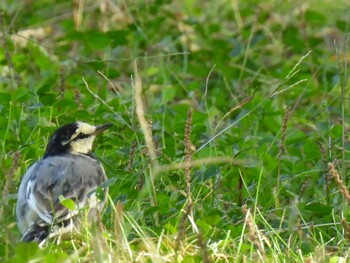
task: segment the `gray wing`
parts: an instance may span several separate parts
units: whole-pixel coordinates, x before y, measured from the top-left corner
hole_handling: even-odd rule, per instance
[[[69,219],[78,213],[77,209],[87,206],[96,206],[97,202],[92,205],[87,195],[107,180],[105,173],[101,165],[94,159],[87,156],[79,155],[65,155],[49,157],[40,161],[30,168],[24,177],[19,190],[18,204],[17,209],[18,215],[18,221],[24,220],[29,227],[33,223],[42,220],[49,224],[60,222]],[[65,198],[74,200],[76,210],[71,211],[61,204],[59,197],[61,195]]]
[[[26,173],[23,177],[19,188],[17,200],[16,209],[17,224],[22,234],[24,234],[28,230],[30,226],[40,220],[40,218],[29,206],[26,199],[26,190],[29,179],[31,174],[37,169],[38,164],[39,166],[39,162],[38,162],[29,167],[29,168]]]

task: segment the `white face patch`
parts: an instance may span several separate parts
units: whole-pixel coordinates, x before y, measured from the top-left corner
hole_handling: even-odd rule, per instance
[[[74,154],[87,154],[91,152],[92,150],[92,148],[93,142],[96,136],[94,135],[92,135],[84,139],[78,139],[70,142],[71,149],[71,153]]]
[[[72,136],[70,140],[65,143],[69,143],[71,147],[71,153],[74,154],[87,154],[91,152],[94,139],[96,138],[95,131],[96,133],[96,127],[82,122],[77,122],[78,126],[77,130],[76,131]],[[80,138],[80,137],[84,137],[85,138]]]

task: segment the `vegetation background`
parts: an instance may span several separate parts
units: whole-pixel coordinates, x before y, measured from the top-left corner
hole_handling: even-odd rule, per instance
[[[0,139],[1,145],[0,196],[0,262],[287,262],[347,262],[349,258],[350,227],[348,223],[350,196],[346,189],[349,184],[349,100],[348,67],[349,2],[345,0],[330,1],[228,0],[205,1],[195,0],[174,1],[168,0],[130,1],[96,0],[28,0],[24,1],[1,1],[0,30]],[[77,120],[94,124],[113,123],[113,128],[95,141],[95,154],[103,163],[109,178],[110,200],[104,214],[102,232],[89,229],[71,241],[52,242],[44,249],[39,249],[36,244],[19,244],[20,235],[16,226],[14,209],[19,182],[28,167],[42,156],[49,136],[57,127]]]

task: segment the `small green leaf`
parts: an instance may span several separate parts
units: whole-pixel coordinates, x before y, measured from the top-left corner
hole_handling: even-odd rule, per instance
[[[215,214],[213,215],[207,216],[202,219],[208,224],[212,226],[213,226],[219,223],[220,221],[221,223],[221,216],[217,215],[219,214]]]
[[[45,94],[49,93],[50,92],[52,88],[52,84],[50,83],[46,83],[42,85],[38,88],[37,93],[37,95],[42,96]]]
[[[308,204],[300,203],[299,202],[298,207],[300,211],[306,213],[310,213],[314,216],[320,217],[324,216],[331,215],[332,209],[333,209],[331,206],[323,204],[319,202],[314,202],[310,203],[306,203]]]
[[[11,94],[9,93],[0,93],[0,103],[7,103],[11,101]]]
[[[57,95],[56,95],[52,93],[47,93],[42,96],[40,96],[40,101],[43,105],[47,106],[51,106],[57,102]]]
[[[97,187],[95,193],[97,198],[101,201],[105,200],[106,193],[105,192],[104,188],[100,187]]]
[[[106,32],[106,35],[112,40],[112,44],[110,44],[114,47],[122,45],[126,45],[128,43],[127,40],[127,31],[119,30],[121,31],[110,31]]]
[[[27,96],[29,92],[28,88],[21,86],[22,87],[18,87],[15,91],[13,95],[13,99],[17,101],[24,101],[29,98],[27,97],[29,96]]]
[[[214,165],[207,167],[207,169],[205,169],[205,171],[203,175],[203,181],[205,181],[219,174],[220,173],[220,169],[217,165]]]
[[[101,185],[102,188],[106,188],[111,186],[115,184],[117,180],[115,177],[113,177],[109,179]]]
[[[74,210],[75,208],[75,204],[73,200],[71,199],[67,199],[61,195],[60,194],[59,199],[60,203],[65,207],[70,210]]]
[[[159,206],[152,206],[150,207],[146,209],[145,209],[144,213],[145,217],[147,215],[151,215],[159,211]]]
[[[147,76],[151,76],[155,75],[159,73],[159,68],[157,67],[149,67],[146,71]]]

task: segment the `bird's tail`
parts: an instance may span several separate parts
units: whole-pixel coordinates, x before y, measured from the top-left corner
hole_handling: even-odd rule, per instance
[[[23,236],[21,239],[22,242],[38,242],[39,244],[47,238],[49,234],[49,225],[45,224],[35,223],[37,224],[33,224]]]

